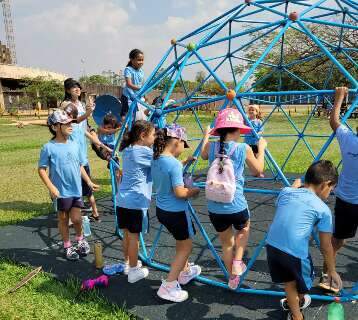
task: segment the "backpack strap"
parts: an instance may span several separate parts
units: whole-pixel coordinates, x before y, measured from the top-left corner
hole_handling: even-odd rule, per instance
[[[229,158],[233,155],[236,150],[238,146],[238,143],[235,143],[235,144],[232,148],[228,154],[224,155],[219,154],[219,143],[217,142],[215,142],[215,147],[214,152],[215,158],[222,157],[229,157]]]
[[[233,155],[236,150],[238,146],[238,143],[235,143],[235,144],[230,151],[228,155],[230,157]]]

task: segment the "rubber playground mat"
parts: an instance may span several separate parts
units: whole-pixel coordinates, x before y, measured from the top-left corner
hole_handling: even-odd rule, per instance
[[[194,281],[185,287],[190,296],[188,300],[179,304],[169,303],[158,298],[155,293],[166,273],[150,268],[149,278],[133,284],[129,284],[125,275],[111,276],[109,288],[99,290],[110,301],[124,307],[130,312],[143,319],[221,319],[225,320],[236,319],[283,319],[284,315],[279,307],[279,297],[249,294],[238,294],[226,289],[212,286]],[[101,273],[95,269],[93,262],[94,258],[93,253],[77,262],[67,262],[63,257],[56,219],[54,213],[19,224],[3,227],[0,233],[0,254],[11,258],[20,263],[43,267],[45,271],[51,273],[61,281],[73,276],[81,280],[95,277]],[[101,199],[97,201],[102,215],[102,223],[91,224],[92,228],[91,245],[96,240],[102,241],[105,263],[113,263],[122,259],[121,242],[115,234],[115,220],[110,199]],[[273,218],[275,197],[271,195],[260,195],[248,192],[247,197],[251,214],[251,233],[245,259],[249,259],[257,246],[263,238]],[[202,274],[213,280],[224,281],[224,277],[197,227],[197,233],[194,239],[193,250],[190,260],[202,266]],[[346,288],[351,287],[358,279],[358,237],[350,240],[338,256],[337,270],[342,276]],[[264,250],[263,249],[248,275],[244,284],[246,288],[277,290],[283,289],[271,283]],[[200,197],[193,201],[193,205],[202,224],[217,251],[221,252],[218,238],[208,218],[205,200],[202,192]],[[152,261],[170,262],[175,249],[175,242],[164,228]],[[327,302],[315,300],[305,314],[306,319],[327,320]],[[150,233],[144,236],[149,252],[157,231],[160,226],[152,209],[150,216]],[[316,285],[321,272],[322,256],[312,241],[311,251],[316,273]],[[358,320],[358,304],[344,303],[347,320]],[[314,288],[311,293],[320,294],[319,290]],[[248,182],[249,187],[255,187],[253,182]],[[328,203],[333,208],[333,197]]]

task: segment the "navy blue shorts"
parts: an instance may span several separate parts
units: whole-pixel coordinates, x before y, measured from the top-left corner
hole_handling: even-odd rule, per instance
[[[267,255],[267,259],[270,273],[273,283],[284,283],[294,281],[296,281],[297,292],[300,294],[308,293],[312,286],[314,278],[314,270],[312,260],[310,256],[306,259],[302,259],[295,257],[280,250],[270,245],[266,245]]]
[[[248,209],[246,209],[242,211],[237,213],[227,214],[221,214],[213,213],[209,212],[209,217],[217,233],[218,232],[222,232],[233,226],[236,230],[241,230],[246,227],[247,223],[250,219],[250,215]]]
[[[85,196],[90,197],[93,193],[92,189],[88,186],[87,182],[83,179],[81,179],[82,187],[82,196]],[[86,166],[83,166],[88,176],[91,177],[90,172],[90,168],[87,164]]]
[[[335,210],[334,219],[335,219],[333,236],[337,239],[343,239],[354,238],[357,231],[358,225],[358,204],[352,204],[345,201],[337,197],[336,198]]]
[[[71,197],[67,198],[58,198],[57,201],[56,206],[57,204],[57,211],[62,211],[69,212],[73,207],[80,208],[80,209],[84,208],[84,204],[81,197]]]
[[[126,229],[131,233],[141,233],[142,231],[143,217],[143,211],[141,210],[131,209],[119,207],[116,207],[117,223],[119,229]]]
[[[156,207],[156,215],[160,223],[166,227],[168,231],[172,234],[175,240],[181,241],[189,239],[190,237],[188,226],[188,223],[185,211],[177,212],[172,212],[166,211]],[[192,223],[193,233],[196,234],[196,231],[193,223]]]

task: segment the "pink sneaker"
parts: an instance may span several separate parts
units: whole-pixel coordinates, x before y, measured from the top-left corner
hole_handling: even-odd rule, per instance
[[[189,269],[186,271],[184,271],[180,272],[178,279],[179,284],[184,285],[188,283],[193,279],[200,275],[201,271],[201,267],[192,263],[189,264]]]
[[[188,292],[184,290],[181,289],[180,285],[177,280],[173,283],[168,283],[164,280],[162,280],[162,283],[157,293],[158,296],[162,299],[174,302],[181,302],[185,301],[188,297]]]
[[[240,276],[236,275],[233,275],[232,277],[231,275],[228,283],[229,288],[233,290],[236,290],[239,284],[240,280]]]
[[[246,271],[247,267],[243,261],[241,260],[233,260],[232,267],[232,274],[240,276]]]

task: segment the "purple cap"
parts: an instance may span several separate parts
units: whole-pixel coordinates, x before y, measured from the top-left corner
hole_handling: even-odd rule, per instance
[[[168,125],[165,127],[166,131],[166,135],[169,137],[176,138],[183,141],[184,143],[185,148],[189,148],[189,146],[187,142],[187,136],[184,128],[174,123],[175,124],[169,125]]]

